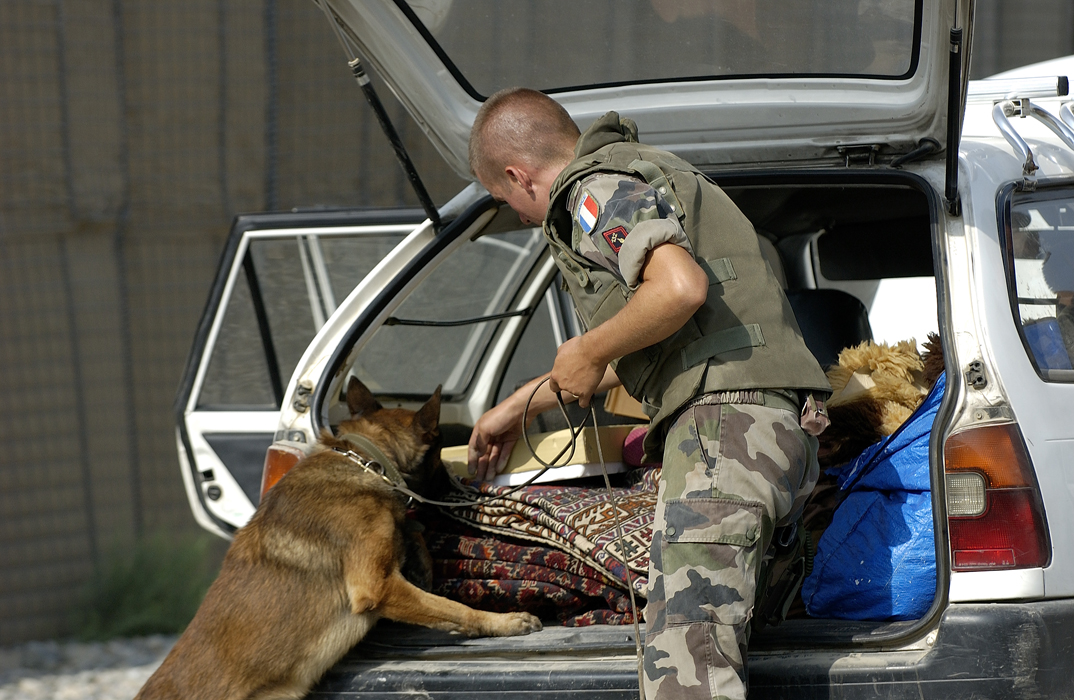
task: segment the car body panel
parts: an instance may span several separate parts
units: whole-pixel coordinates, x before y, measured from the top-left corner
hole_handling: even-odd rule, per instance
[[[970,239],[975,309],[979,315],[975,332],[998,384],[1017,420],[1035,469],[1048,521],[1053,553],[1050,564],[1043,570],[1042,584],[1034,584],[1032,590],[1047,598],[1074,596],[1074,449],[1074,424],[1068,417],[1074,414],[1074,384],[1042,381],[1030,361],[1013,318],[1005,278],[997,208],[1002,190],[1022,181],[1022,160],[1001,135],[991,117],[989,100],[980,108],[969,107],[963,134],[960,176],[963,188],[973,200],[965,215],[965,225]],[[1035,178],[1042,187],[1049,183],[1074,183],[1074,152],[1043,125],[1032,119],[1016,119],[1014,126],[1031,147],[1040,169]],[[1003,74],[1004,78],[1074,74],[1074,59],[1068,58]],[[1005,585],[988,585],[984,574],[972,574],[979,581],[973,586],[982,600],[995,598],[998,592],[1019,590]],[[1037,104],[1058,117],[1062,98],[1033,100]],[[951,586],[964,574],[955,571]],[[1031,597],[1031,590],[1022,589],[1023,597]]]

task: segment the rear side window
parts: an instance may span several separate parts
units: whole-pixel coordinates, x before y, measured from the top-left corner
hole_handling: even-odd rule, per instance
[[[1038,373],[1047,382],[1074,382],[1074,241],[1074,187],[1044,189],[1033,193],[1011,193],[1005,217],[1005,250],[1007,280],[1013,314],[1028,355]]]
[[[522,315],[539,309],[509,311],[520,289],[540,256],[546,252],[546,246],[539,228],[483,236],[457,249],[415,287],[394,313],[359,352],[354,367],[355,374],[375,393],[397,396],[426,395],[440,383],[447,398],[466,391],[482,356],[507,313]]]
[[[307,346],[337,306],[386,254],[402,240],[406,232],[387,227],[370,226],[360,229],[249,232],[249,242],[214,342],[206,375],[197,400],[198,408],[225,410],[278,410],[283,390]]]

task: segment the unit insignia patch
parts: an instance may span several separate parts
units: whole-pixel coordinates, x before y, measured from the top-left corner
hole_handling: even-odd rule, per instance
[[[604,238],[615,253],[618,254],[622,246],[626,239],[628,232],[622,225],[606,231],[602,234]]]

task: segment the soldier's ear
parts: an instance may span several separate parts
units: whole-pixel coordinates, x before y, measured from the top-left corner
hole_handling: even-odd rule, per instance
[[[383,409],[382,407],[366,386],[356,377],[351,377],[347,390],[347,403],[352,418],[356,418],[364,414]]]
[[[508,181],[513,185],[519,187],[528,194],[532,192],[534,187],[532,177],[527,167],[520,165],[507,165],[504,169],[505,175]]]

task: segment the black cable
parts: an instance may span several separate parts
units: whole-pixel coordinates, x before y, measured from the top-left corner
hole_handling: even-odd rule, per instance
[[[476,317],[445,321],[397,318],[393,316],[386,318],[383,325],[388,326],[448,327],[454,327],[474,324],[483,322],[501,320],[514,317],[531,315],[538,307],[534,306],[519,310]]]
[[[619,548],[619,559],[624,568],[624,573],[631,606],[634,630],[634,637],[637,661],[639,700],[645,700],[644,691],[644,666],[639,619],[632,575],[626,556],[625,538],[622,530],[617,499],[612,489],[600,440],[595,406],[590,404],[590,413],[592,417],[598,455],[606,488],[612,507],[613,517]],[[561,407],[564,405],[560,400]]]

